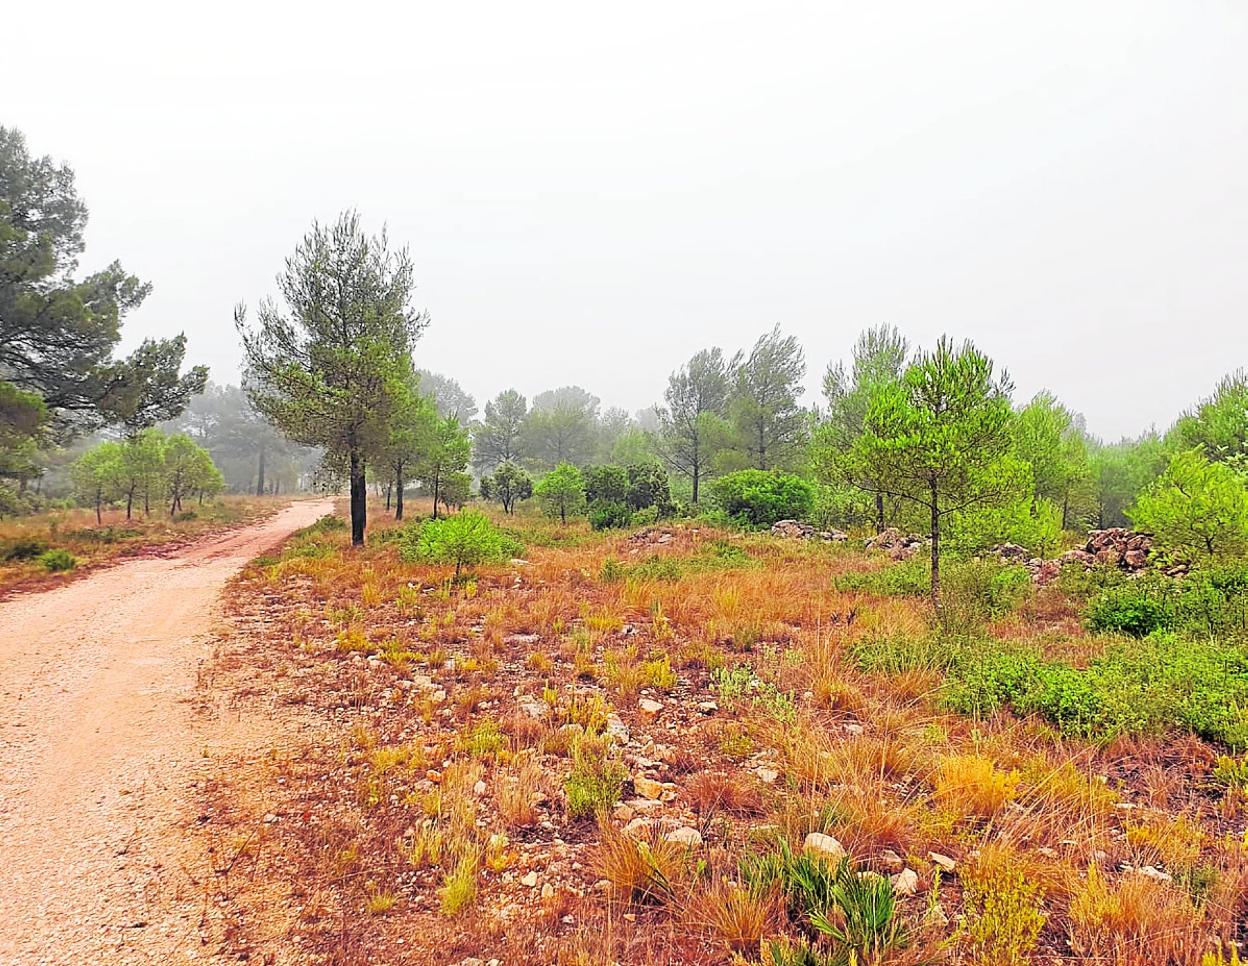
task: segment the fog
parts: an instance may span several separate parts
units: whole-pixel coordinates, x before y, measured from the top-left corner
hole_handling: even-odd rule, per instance
[[[418,365],[454,376],[481,400],[512,384],[526,394],[578,382],[610,404],[637,410],[659,399],[669,371],[706,344],[734,351],[777,323],[805,344],[812,401],[827,360],[843,357],[863,326],[890,321],[921,345],[945,332],[973,339],[1013,373],[1021,399],[1047,386],[1106,438],[1166,425],[1227,371],[1248,362],[1248,8],[1239,3],[739,4],[720,1],[678,4],[284,4],[223,2],[195,9],[160,2],[26,4],[3,15],[9,35],[0,122],[25,131],[31,151],[70,161],[92,214],[84,269],[118,258],[156,291],[126,323],[126,341],[186,330],[189,362],[210,364],[214,381],[236,380],[240,354],[230,310],[274,291],[273,276],[311,222],[352,206],[411,250],[432,324],[419,347]]]

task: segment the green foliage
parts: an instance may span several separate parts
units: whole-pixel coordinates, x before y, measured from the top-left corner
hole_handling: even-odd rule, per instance
[[[412,263],[406,251],[391,252],[385,234],[375,237],[364,234],[358,214],[346,211],[329,228],[315,222],[277,279],[287,308],[286,314],[272,301],[261,302],[256,330],[248,329],[241,305],[235,312],[246,358],[248,395],[255,408],[294,441],[325,448],[325,471],[350,480],[351,493],[352,543],[362,546],[366,526],[365,459],[388,442],[390,415],[405,396],[411,373],[411,352],[429,317],[409,307],[414,284]]]
[[[763,470],[788,467],[795,463],[806,440],[809,419],[799,402],[806,369],[803,351],[795,336],[782,336],[778,326],[761,336],[747,355],[737,354],[729,365],[730,394],[728,412],[736,437],[737,446],[745,455],[748,466]]]
[[[1040,884],[1028,881],[1022,870],[1000,861],[988,863],[975,863],[961,876],[967,913],[962,926],[960,937],[969,951],[972,962],[1000,966],[1024,966],[1032,961],[1030,956],[1045,922]]]
[[[455,579],[459,578],[463,569],[490,563],[502,563],[523,554],[523,547],[491,522],[488,517],[477,511],[466,510],[443,519],[426,521],[415,527],[408,527],[400,541],[400,554],[403,560],[455,564]]]
[[[32,440],[49,416],[62,436],[119,423],[132,432],[178,414],[206,382],[207,370],[201,366],[180,374],[186,343],[184,335],[161,341],[144,340],[125,360],[112,356],[122,338],[121,318],[140,305],[149,293],[151,286],[125,273],[117,261],[84,279],[73,278],[83,247],[88,210],[75,191],[73,170],[46,157],[32,157],[19,130],[0,127],[0,344],[3,348],[0,384],[0,427],[0,450],[7,450],[16,434]]]
[[[1042,500],[1055,510],[1057,532],[1087,518],[1091,511],[1092,497],[1092,472],[1089,462],[1087,443],[1076,423],[1074,415],[1047,391],[1042,391],[1018,411],[1011,427],[1015,455],[1029,466],[1033,484],[1032,501],[1038,505]],[[1031,547],[1029,543],[1011,537],[1006,539]]]
[[[566,524],[568,516],[577,516],[585,510],[585,485],[581,472],[577,467],[564,462],[545,475],[537,485],[534,492],[543,510],[549,517],[556,518]]]
[[[1004,616],[1017,607],[1030,591],[1030,574],[1022,565],[1005,565],[993,559],[950,560],[944,570],[945,608],[948,612],[941,615],[942,625],[948,630],[970,631],[986,621]],[[923,596],[930,589],[930,561],[918,555],[907,560],[876,571],[846,573],[837,579],[836,588],[893,596]]]
[[[1135,637],[1144,637],[1155,632],[1172,629],[1176,622],[1174,598],[1176,594],[1171,582],[1156,578],[1143,577],[1137,580],[1114,585],[1103,590],[1092,599],[1086,614],[1087,626],[1094,631],[1123,633]]]
[[[1248,788],[1248,758],[1242,757],[1219,756],[1212,774],[1214,781],[1227,788]]]
[[[41,553],[36,559],[38,564],[45,570],[49,572],[61,572],[73,570],[77,565],[77,560],[71,552],[62,548],[54,548]]]
[[[894,326],[882,325],[866,329],[854,344],[851,368],[847,371],[843,363],[830,364],[824,377],[823,391],[829,407],[826,418],[816,431],[811,448],[811,463],[816,476],[830,487],[830,494],[840,494],[839,502],[845,511],[859,511],[881,531],[886,525],[886,506],[874,466],[859,459],[855,447],[865,430],[867,412],[875,395],[900,381],[909,351],[909,343]],[[824,522],[812,520],[817,526],[842,525],[860,522],[847,512],[842,518],[833,517]],[[851,499],[845,489],[857,494],[863,502]]]
[[[780,839],[776,851],[760,855],[747,854],[740,863],[740,877],[752,894],[762,896],[777,890],[785,898],[790,916],[796,921],[808,924],[816,931],[831,938],[838,948],[870,958],[905,942],[904,928],[897,913],[896,897],[889,879],[874,873],[861,874],[847,857],[834,865],[821,858],[804,853],[794,853],[786,840]]]
[[[613,465],[593,466],[585,471],[584,478],[589,521],[593,529],[598,530],[629,526],[636,511],[654,510],[654,518],[671,513],[674,508],[671,499],[667,475],[659,463],[649,462],[622,467]]]
[[[574,819],[595,815],[607,809],[618,800],[628,773],[621,763],[608,755],[605,744],[601,739],[584,737],[576,741],[572,750],[572,768],[564,783],[568,815]]]
[[[802,519],[809,513],[814,500],[814,491],[811,484],[797,476],[773,470],[747,469],[728,474],[715,481],[711,488],[714,501],[727,516],[740,526],[763,528],[783,519]]]
[[[1006,565],[991,559],[972,559],[955,562],[947,568],[943,584],[942,606],[938,614],[940,625],[949,634],[972,634],[978,632],[986,622],[1002,617],[1014,610],[1028,597],[1032,587],[1030,574],[1026,567],[1019,565]]]
[[[701,484],[713,464],[716,454],[727,445],[730,433],[726,415],[729,392],[729,378],[722,352],[718,347],[699,351],[679,370],[671,374],[664,396],[665,405],[659,412],[661,445],[665,459],[675,471],[687,477],[691,484],[691,499],[695,504],[699,501]]]
[[[1153,534],[1156,549],[1183,558],[1242,556],[1248,553],[1248,486],[1243,475],[1224,463],[1212,462],[1197,450],[1186,450],[1175,455],[1162,475],[1141,495],[1128,515],[1137,527]]]
[[[906,369],[900,382],[882,385],[875,390],[867,410],[862,434],[854,444],[854,458],[860,465],[872,467],[878,491],[916,504],[929,515],[932,559],[931,596],[935,605],[940,606],[940,537],[947,515],[1007,504],[1024,492],[1029,474],[1025,465],[1012,455],[1010,392],[1013,388],[1007,376],[996,376],[992,362],[969,342],[959,347],[942,338],[933,351],[922,355]]]
[[[478,469],[484,472],[506,463],[518,464],[522,455],[522,433],[528,410],[526,398],[514,389],[508,389],[485,404],[483,421],[475,428],[473,443],[473,462]]]
[[[1167,447],[1154,433],[1136,439],[1093,449],[1090,458],[1093,492],[1093,507],[1091,516],[1095,526],[1102,528],[1130,525],[1126,511],[1140,493],[1163,472],[1169,459]]]
[[[1062,511],[1059,505],[1046,498],[1034,498],[1023,496],[998,505],[977,507],[952,514],[948,545],[951,550],[964,555],[981,552],[1004,543],[1011,543],[1024,547],[1037,557],[1050,557],[1059,549],[1062,536]]]
[[[480,483],[480,495],[485,499],[496,499],[508,514],[513,513],[516,504],[533,496],[534,490],[533,480],[520,466],[510,461],[504,461],[497,466],[494,473],[482,477]]]
[[[1180,418],[1169,435],[1180,449],[1198,448],[1211,461],[1228,463],[1242,470],[1248,469],[1248,405],[1248,373],[1241,369],[1226,376],[1216,388],[1214,393]]]
[[[592,460],[596,443],[597,418],[600,399],[578,386],[566,386],[536,395],[522,429],[522,445],[526,458],[536,470],[553,468],[565,463],[577,466],[586,465]]]
[[[597,500],[590,503],[588,509],[588,518],[591,528],[599,531],[608,529],[628,527],[631,523],[633,515],[625,503],[612,501]]]
[[[7,562],[19,562],[31,560],[37,558],[49,549],[49,544],[45,540],[34,537],[19,537],[0,543],[0,561]]]
[[[1157,631],[1174,630],[1185,634],[1216,639],[1248,637],[1248,565],[1240,563],[1202,568],[1178,579],[1151,572],[1128,579],[1117,571],[1103,572],[1091,595],[1086,613],[1087,624],[1092,630],[1115,632],[1142,637]]]
[[[1248,652],[1241,646],[1183,640],[1162,634],[1113,646],[1083,669],[1048,659],[1030,648],[993,641],[941,638],[922,641],[880,638],[859,644],[855,651],[863,669],[903,670],[909,667],[939,668],[945,673],[940,700],[949,709],[965,714],[988,715],[1005,706],[1022,715],[1038,714],[1055,723],[1064,734],[1103,741],[1127,733],[1158,733],[1174,727],[1239,748],[1248,746]]]

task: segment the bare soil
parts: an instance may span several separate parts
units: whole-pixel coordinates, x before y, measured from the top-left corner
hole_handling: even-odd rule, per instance
[[[271,749],[285,738],[274,718],[231,704],[197,702],[197,680],[212,656],[222,620],[221,591],[245,563],[332,509],[329,501],[297,502],[263,522],[204,539],[165,557],[143,557],[98,572],[58,589],[0,601],[0,855],[0,964],[179,963],[214,961],[219,918],[207,880],[215,867],[195,829],[202,793],[225,761]]]

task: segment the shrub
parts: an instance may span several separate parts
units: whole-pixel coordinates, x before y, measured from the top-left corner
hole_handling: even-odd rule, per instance
[[[438,563],[454,563],[456,580],[464,569],[488,563],[502,563],[523,553],[523,546],[498,528],[482,512],[465,510],[444,519],[426,521],[415,527],[406,528],[400,541],[401,555],[404,560],[421,560]]]
[[[1128,515],[1136,526],[1155,535],[1155,548],[1185,559],[1233,555],[1248,552],[1248,490],[1240,473],[1225,463],[1209,461],[1198,449],[1176,454],[1163,474],[1141,495]]]
[[[1143,637],[1155,632],[1172,628],[1175,623],[1172,583],[1163,579],[1141,578],[1107,588],[1092,599],[1086,614],[1086,621],[1089,628],[1095,631],[1124,633],[1134,637]]]
[[[607,756],[605,744],[595,739],[581,738],[573,746],[573,767],[564,782],[568,813],[571,818],[581,818],[602,812],[618,799],[627,774],[622,764]]]
[[[44,540],[32,537],[19,537],[6,542],[0,546],[0,561],[9,562],[27,561],[38,558],[50,549],[48,543]]]
[[[711,497],[727,516],[739,525],[750,527],[767,527],[782,519],[799,519],[808,515],[814,500],[814,488],[810,483],[796,476],[777,471],[750,469],[727,474],[711,485]]]
[[[942,604],[939,618],[946,631],[966,633],[973,632],[989,620],[1003,616],[1011,611],[1023,601],[1031,589],[1031,579],[1027,568],[1020,565],[1005,565],[989,558],[952,562],[946,566],[942,581]]]
[[[1000,771],[991,759],[975,754],[949,756],[941,762],[934,781],[936,800],[961,814],[981,819],[990,819],[1014,796],[1020,777],[1016,771]]]
[[[597,531],[615,528],[621,528],[629,526],[632,521],[633,514],[625,503],[599,499],[591,502],[588,508],[588,518],[591,528]]]
[[[656,506],[650,506],[632,513],[630,523],[631,526],[636,527],[647,526],[655,523],[659,518],[659,508]]]
[[[1031,961],[1030,954],[1045,923],[1040,885],[1028,880],[1020,866],[1019,856],[1007,848],[990,844],[968,864],[961,876],[967,913],[961,931],[961,940],[968,950],[972,962],[1000,966],[1023,966]]]
[[[673,897],[677,886],[685,877],[688,865],[688,849],[679,843],[668,841],[655,831],[646,838],[633,838],[604,821],[601,840],[593,859],[596,871],[609,882],[616,897],[626,901],[661,903]]]
[[[49,572],[63,572],[75,569],[78,562],[72,553],[62,548],[46,550],[36,558],[39,565]]]

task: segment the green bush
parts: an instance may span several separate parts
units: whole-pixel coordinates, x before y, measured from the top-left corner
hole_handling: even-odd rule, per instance
[[[523,546],[497,527],[483,514],[478,511],[465,510],[444,519],[426,521],[419,525],[406,528],[400,540],[400,556],[405,560],[455,564],[455,579],[459,578],[463,569],[489,563],[502,563],[523,553]]]
[[[0,547],[0,561],[9,562],[15,562],[26,561],[38,558],[50,549],[49,544],[44,540],[32,537],[19,537],[5,542]]]
[[[63,572],[75,569],[78,562],[72,553],[62,548],[55,548],[43,552],[36,558],[38,563],[48,572]]]
[[[634,527],[639,527],[648,526],[656,523],[659,518],[659,508],[656,506],[650,506],[634,512],[631,514],[630,525]]]
[[[997,641],[943,642],[936,647],[945,670],[940,702],[951,711],[984,716],[1006,706],[1021,715],[1037,714],[1054,723],[1065,734],[1102,741],[1126,733],[1156,733],[1178,728],[1240,749],[1248,743],[1248,651],[1211,642],[1195,642],[1160,634],[1112,647],[1083,670],[1048,658],[1022,646],[1006,646]],[[878,640],[863,665],[882,665],[890,655]]]
[[[626,503],[602,499],[596,499],[589,504],[588,511],[588,520],[592,529],[599,531],[609,529],[628,527],[631,523],[633,514]]]
[[[749,469],[728,474],[715,481],[710,488],[712,498],[718,506],[736,524],[747,527],[764,528],[784,519],[803,519],[809,514],[814,502],[814,486],[802,478],[781,472]]]
[[[1135,637],[1143,637],[1155,632],[1174,628],[1176,620],[1173,582],[1160,578],[1152,578],[1145,576],[1104,589],[1092,599],[1086,614],[1087,626],[1094,631],[1123,633]]]
[[[951,561],[942,568],[942,598],[940,621],[945,630],[952,633],[974,633],[987,621],[1004,616],[1021,604],[1031,590],[1030,574],[1026,567],[1019,565],[1006,565],[991,559],[972,559],[963,561]]]

